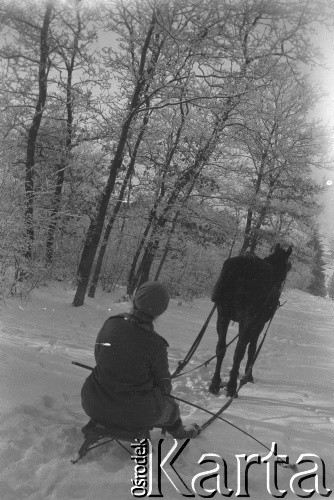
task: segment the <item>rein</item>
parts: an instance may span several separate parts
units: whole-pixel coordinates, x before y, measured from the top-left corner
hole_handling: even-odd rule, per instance
[[[223,422],[229,425],[238,430],[248,437],[255,441],[269,451],[272,451],[268,446],[258,439],[240,427],[227,420],[205,408],[178,397],[172,395],[168,395],[178,401],[189,405],[211,415]],[[298,470],[295,464],[287,464],[280,460],[276,462],[284,468],[290,468],[294,470]],[[199,427],[201,431],[205,429],[204,425]],[[275,456],[278,456],[275,454],[274,452]]]
[[[237,396],[241,388],[246,382],[242,383],[240,380],[239,386],[236,392],[215,414],[212,414],[211,418],[201,426],[201,430],[203,430],[211,424],[215,420],[230,406],[233,401]],[[260,344],[257,349],[252,363],[247,371],[246,376],[253,367],[263,345],[269,328],[273,318],[276,311],[280,306],[277,306],[268,324]],[[72,364],[89,370],[93,370],[93,368],[87,365],[74,361],[72,361]],[[211,312],[212,316],[215,306]],[[210,315],[206,323],[207,323],[211,316]],[[234,338],[230,343],[234,341]],[[177,398],[173,396],[172,397]]]
[[[236,392],[210,419],[202,425],[201,429],[205,429],[207,427],[223,413],[231,404],[236,397],[237,397],[240,390],[247,382],[242,382],[241,378]],[[275,314],[277,310],[285,304],[285,302],[282,304],[278,303],[269,321],[262,339],[257,349],[252,362],[245,374],[245,379],[247,379],[247,376],[252,369],[264,343],[268,331]],[[280,296],[281,294],[286,280],[284,280],[280,288]],[[273,289],[274,285],[271,290],[266,301],[267,302]]]
[[[185,375],[194,371],[202,367],[203,366],[207,366],[211,361],[217,357],[216,353],[215,355],[210,358],[199,365],[185,372],[180,373],[176,375],[175,376],[175,372],[171,377],[172,379],[175,378]],[[238,334],[226,345],[226,349],[227,348],[238,338],[239,334]]]
[[[229,421],[221,417],[220,415],[224,410],[214,413],[207,409],[183,399],[170,394],[169,396],[175,400],[189,405],[211,415],[210,419],[200,427],[201,432],[212,422],[217,419],[229,425],[238,430],[248,437],[252,439],[259,444],[269,451],[272,451],[268,446],[258,439],[243,429]],[[90,448],[90,450],[108,443],[114,441],[114,440],[131,455],[132,453],[117,439],[112,438],[95,445]],[[287,464],[282,461],[276,462],[283,467],[292,469],[296,470],[296,464]],[[92,371],[94,369],[87,365],[83,364],[79,362],[72,361],[72,364]],[[232,400],[235,398],[230,398]],[[229,402],[230,405],[232,401]]]
[[[200,365],[188,371],[181,374],[182,369],[188,364],[203,337],[212,316],[216,308],[216,304],[214,304],[203,326],[183,361],[179,362],[178,366],[174,373],[171,375],[171,379],[191,372],[207,364],[217,356],[215,355]],[[205,429],[223,413],[231,404],[236,397],[237,397],[240,390],[247,382],[242,382],[241,378],[236,392],[226,403],[201,426],[201,430]],[[270,326],[274,316],[278,308],[282,307],[279,301],[269,321],[261,342],[257,349],[251,364],[245,375],[246,380],[248,374],[253,367],[261,350],[267,335]],[[72,364],[86,369],[93,370],[93,368],[78,362],[72,361]],[[263,306],[261,312],[268,301],[275,285],[273,285]],[[281,294],[285,283],[285,279],[280,288],[280,296]],[[237,334],[228,345],[229,346],[238,336]],[[255,322],[259,316],[254,319]]]
[[[183,360],[178,362],[178,366],[174,372],[171,376],[171,379],[177,378],[192,372],[202,367],[203,366],[207,366],[211,361],[217,357],[217,355],[213,356],[196,367],[192,368],[192,369],[182,373],[181,372],[189,362],[199,345],[203,337],[208,325],[211,318],[217,306],[214,304],[204,324],[195,340],[190,348],[188,352]],[[276,284],[274,283],[258,315],[254,318],[253,322],[255,323],[261,315],[264,308],[269,300],[273,290]],[[227,349],[236,339],[240,335],[236,335],[226,346]],[[276,311],[280,306],[279,304],[273,313],[268,326],[268,328],[274,315]],[[280,288],[280,296],[281,294],[285,283],[285,279]]]
[[[216,308],[216,304],[214,304],[204,324],[195,340],[190,348],[183,361],[178,361],[178,366],[174,372],[171,376],[171,378],[176,378],[184,368],[189,362],[195,352],[203,337],[208,325],[211,318]]]
[[[232,404],[233,400],[237,397],[240,390],[247,382],[242,382],[242,378],[234,395],[230,397],[228,401],[208,420],[201,426],[203,430],[211,424],[215,420]],[[275,310],[268,324],[260,344],[257,349],[252,362],[247,371],[245,375],[245,379],[247,379],[247,376],[253,367],[258,356],[264,343],[269,328],[275,313],[279,306]]]

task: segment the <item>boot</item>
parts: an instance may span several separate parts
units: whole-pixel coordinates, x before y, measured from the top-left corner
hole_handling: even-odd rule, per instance
[[[184,426],[181,419],[179,419],[172,425],[173,426],[165,427],[166,431],[176,439],[183,439],[194,438],[199,435],[201,430],[199,426],[195,423]]]

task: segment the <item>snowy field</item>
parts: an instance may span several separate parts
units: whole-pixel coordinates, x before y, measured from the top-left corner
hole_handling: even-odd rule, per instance
[[[134,463],[127,452],[115,444],[96,448],[74,466],[70,460],[82,443],[81,426],[88,422],[80,403],[80,390],[88,371],[72,365],[72,359],[93,366],[93,351],[96,335],[103,322],[109,315],[129,310],[129,304],[117,302],[116,294],[99,295],[96,299],[87,299],[85,307],[75,308],[71,307],[74,291],[59,285],[50,285],[34,292],[29,301],[9,300],[1,304],[0,391],[1,397],[0,420],[1,437],[0,450],[0,499],[5,500],[62,500],[77,499],[88,500],[131,499],[131,480],[134,476]],[[282,298],[288,302],[277,312],[254,370],[255,384],[246,385],[223,416],[269,446],[275,441],[278,445],[278,452],[289,456],[291,462],[295,462],[302,453],[315,454],[323,459],[325,466],[327,488],[334,490],[334,361],[333,302],[317,298],[296,290],[285,291]],[[227,486],[234,491],[230,498],[237,498],[237,455],[258,453],[264,457],[268,452],[253,440],[227,424],[216,420],[201,436],[189,442],[174,466],[188,484],[195,474],[206,469],[197,463],[203,453],[215,453],[227,462]],[[167,313],[158,321],[156,328],[170,343],[170,367],[172,372],[193,341],[213,306],[208,300],[197,300],[193,304],[179,305],[173,301]],[[224,393],[214,397],[207,390],[214,367],[213,363],[174,382],[174,394],[216,412],[226,400]],[[249,491],[251,499],[266,500],[273,498],[267,490],[265,464],[253,464],[249,470]],[[215,315],[190,366],[194,366],[214,354],[216,340]],[[290,490],[289,481],[295,472],[278,466],[278,488],[287,490],[286,498],[299,498]],[[203,423],[209,418],[203,411],[181,404],[185,421]],[[163,497],[169,500],[183,498],[163,475],[162,486]],[[230,348],[222,370],[223,377],[228,375],[232,353]],[[152,434],[153,448],[157,448],[160,434],[156,429]],[[312,478],[303,482],[303,488],[313,488],[316,481]],[[164,444],[168,450],[174,443],[170,436]],[[229,339],[237,332],[235,325],[230,328]],[[206,487],[217,484],[208,480]],[[311,498],[323,498],[317,493]],[[214,498],[224,498],[220,493]]]

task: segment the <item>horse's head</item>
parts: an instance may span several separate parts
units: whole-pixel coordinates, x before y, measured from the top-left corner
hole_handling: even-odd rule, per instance
[[[283,282],[285,279],[288,273],[291,269],[291,262],[289,261],[292,251],[292,246],[289,246],[286,251],[279,243],[276,244],[273,252],[267,257],[265,259],[273,266],[274,270],[275,276],[279,282]]]

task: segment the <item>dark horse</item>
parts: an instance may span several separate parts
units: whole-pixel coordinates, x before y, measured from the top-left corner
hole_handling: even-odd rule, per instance
[[[292,252],[292,246],[285,250],[277,243],[272,254],[262,259],[255,255],[251,254],[229,258],[225,261],[219,278],[213,290],[212,301],[217,305],[217,325],[218,341],[216,349],[217,361],[214,375],[209,389],[213,394],[217,394],[221,386],[220,372],[226,349],[226,337],[229,324],[231,320],[239,323],[239,334],[233,361],[233,365],[227,385],[227,396],[235,396],[240,365],[248,344],[248,360],[246,366],[245,375],[242,379],[241,383],[253,382],[252,369],[252,364],[256,350],[258,338],[266,323],[273,315],[278,305],[282,287],[287,274],[291,268],[289,258]]]

